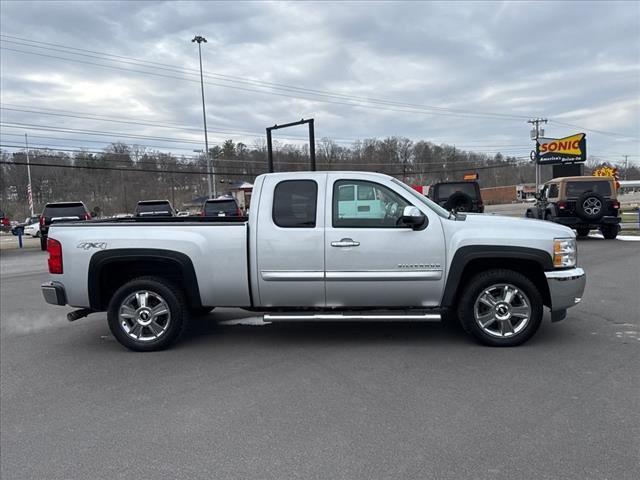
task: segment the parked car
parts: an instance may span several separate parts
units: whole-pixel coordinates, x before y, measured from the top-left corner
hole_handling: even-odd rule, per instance
[[[57,222],[87,220],[91,219],[91,214],[83,202],[63,202],[47,203],[39,220],[40,241],[42,250],[47,250],[47,245],[48,232],[51,225]]]
[[[537,198],[536,204],[526,210],[526,217],[552,221],[576,229],[578,236],[586,237],[591,229],[599,229],[606,239],[615,239],[620,229],[620,204],[617,198],[617,192],[614,177],[579,176],[575,177],[562,177],[554,179],[546,183]]]
[[[432,185],[429,190],[429,197],[438,204],[449,211],[483,213],[484,211],[484,206],[478,182],[472,181],[463,181],[461,182],[443,182]]]
[[[266,321],[438,320],[453,311],[466,330],[484,345],[515,346],[528,341],[540,327],[544,305],[550,308],[552,322],[565,319],[567,309],[582,301],[586,273],[578,267],[575,234],[571,229],[560,225],[510,217],[452,214],[391,176],[367,172],[296,172],[260,175],[255,181],[250,217],[171,217],[145,223],[142,218],[97,220],[93,222],[54,224],[50,233],[49,262],[50,281],[41,286],[46,302],[80,308],[67,316],[72,321],[94,312],[107,311],[107,322],[115,338],[125,347],[143,352],[167,347],[181,337],[190,316],[200,314],[218,306],[237,307],[263,314]],[[374,197],[386,202],[376,218],[363,218],[354,213],[340,215],[340,194],[348,185],[375,189]],[[401,206],[393,215],[387,207],[392,202]]]
[[[9,218],[2,209],[1,211],[0,209],[0,231],[7,232],[11,231],[12,226]]]
[[[174,216],[174,210],[171,204],[168,200],[146,200],[137,202],[134,214],[135,217],[147,217],[149,216],[170,217]]]
[[[27,217],[24,222],[16,224],[12,227],[11,232],[14,235],[18,235],[18,230],[21,229],[23,235],[29,235],[33,237],[39,237],[40,235],[39,222],[40,216],[38,215],[36,216]]]
[[[229,217],[241,217],[243,214],[237,202],[234,198],[220,198],[216,199],[209,199],[204,202],[202,210],[202,216]]]

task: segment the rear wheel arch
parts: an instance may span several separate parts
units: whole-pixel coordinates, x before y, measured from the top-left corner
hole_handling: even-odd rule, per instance
[[[544,305],[551,306],[551,299],[547,281],[544,272],[553,269],[552,258],[548,252],[536,248],[503,246],[469,246],[460,248],[455,254],[450,266],[441,303],[442,307],[454,307],[461,295],[463,286],[467,283],[476,275],[481,272],[493,269],[500,269],[511,270],[523,274],[533,282],[542,296]]]
[[[133,248],[131,249],[114,249],[95,253],[91,258],[89,266],[88,284],[89,302],[92,309],[100,311],[106,310],[113,295],[121,286],[133,279],[144,276],[152,276],[165,279],[183,290],[187,304],[192,308],[201,308],[202,306],[196,273],[193,264],[188,256],[182,253],[168,250],[156,249]]]

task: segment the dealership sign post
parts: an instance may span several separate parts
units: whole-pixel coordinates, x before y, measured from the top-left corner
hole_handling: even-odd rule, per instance
[[[543,138],[537,138],[535,156],[537,163],[541,165],[548,164],[558,164],[586,162],[586,134],[581,133],[559,139]]]

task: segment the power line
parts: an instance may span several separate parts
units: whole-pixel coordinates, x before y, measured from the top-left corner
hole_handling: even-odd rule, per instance
[[[361,102],[378,103],[379,107],[357,103],[347,103],[300,96],[296,96],[262,90],[249,89],[235,86],[210,82],[204,82],[211,85],[237,89],[247,91],[284,96],[306,100],[344,105],[355,107],[380,109],[408,113],[421,113],[431,115],[449,115],[473,118],[484,117],[519,119],[528,118],[523,116],[489,112],[478,112],[400,102],[342,94],[337,94],[319,90],[307,89],[288,85],[265,82],[227,75],[217,74],[207,74],[206,76],[226,77],[236,82],[243,82],[271,88],[279,87],[300,91],[309,94],[328,96]],[[3,42],[45,50],[60,51],[65,53],[100,59],[104,61],[120,62],[146,68],[162,69],[193,76],[196,72],[190,69],[117,55],[27,39],[20,37],[2,34],[0,37],[19,39],[20,43],[9,40]],[[16,52],[55,58],[68,61],[89,64],[105,68],[128,71],[189,81],[197,82],[197,80],[160,74],[155,72],[143,71],[83,61],[71,58],[55,56],[36,52],[0,47],[6,50]],[[578,128],[598,134],[634,138],[638,137],[621,133],[586,128],[579,125],[567,123],[551,119],[556,124]],[[406,107],[412,110],[403,110],[383,107],[379,105],[389,105]],[[68,50],[96,53],[101,56],[76,53]],[[54,46],[63,47],[65,51],[50,47]],[[119,58],[124,60],[113,60],[105,57]],[[124,61],[125,59],[134,61]]]
[[[195,174],[205,176],[207,171],[177,170],[170,170],[144,169],[125,167],[109,167],[95,166],[73,165],[51,164],[30,162],[30,166],[37,166],[59,168],[72,168],[92,170],[123,171],[142,172],[162,174],[170,173],[177,174]],[[510,165],[484,165],[486,166],[471,167],[452,169],[447,169],[448,172],[460,172],[467,171],[471,169],[476,170],[482,170],[498,168],[503,168]],[[436,173],[442,173],[442,169],[430,170],[403,172],[402,171],[394,172],[387,172],[388,175],[394,176]],[[219,175],[228,176],[248,176],[248,173],[226,172],[219,172]],[[27,162],[19,162],[0,160],[0,164],[15,165],[27,165]],[[250,175],[259,175],[263,173],[253,173]],[[517,166],[516,164],[511,166]]]
[[[94,151],[89,150],[78,147],[80,149],[70,149],[45,147],[44,150],[65,153],[99,155],[104,156],[95,158],[102,162],[113,162],[158,165],[156,164],[166,165],[165,159],[151,160],[134,160],[130,158],[137,153],[130,152]],[[223,162],[235,162],[240,165],[225,165],[226,168],[246,168],[248,164],[265,164],[266,160],[254,160],[235,158],[230,159],[217,157],[215,159],[218,163]],[[356,162],[348,161],[343,163],[347,166],[394,166],[401,165],[401,162]],[[446,165],[467,165],[466,169],[471,169],[477,166],[484,166],[484,163],[479,163],[475,160],[454,159],[446,161]],[[296,161],[276,160],[276,164],[281,165],[308,165],[308,161],[304,160]],[[183,159],[197,160],[202,158],[195,156],[175,155],[171,153],[163,153],[178,160]],[[321,159],[317,162],[321,165],[334,166],[340,166],[341,162],[332,162]],[[4,144],[0,144],[0,147],[11,148],[24,148],[20,145]],[[105,154],[110,157],[115,156],[128,157],[128,159],[120,160],[116,158],[104,158]],[[421,164],[418,162],[410,162],[410,165],[415,166]],[[511,161],[508,157],[504,162],[509,162]],[[37,148],[33,148],[34,152],[39,150]],[[489,158],[485,162],[494,160]]]
[[[438,115],[459,117],[466,118],[492,118],[495,120],[516,120],[516,118],[508,118],[498,117],[488,114],[468,114],[438,111],[428,111],[415,107],[409,107],[404,109],[387,107],[380,105],[369,105],[361,103],[352,103],[323,99],[305,97],[301,95],[293,95],[277,92],[273,92],[242,87],[218,83],[205,80],[205,84],[233,89],[243,91],[266,94],[298,99],[315,102],[319,102],[368,109],[427,115]],[[133,69],[75,59],[53,55],[35,52],[4,47],[0,47],[3,50],[57,59],[115,70],[132,72],[161,77],[182,80],[192,82],[198,82],[198,80],[142,70]],[[517,119],[525,118],[527,117],[517,117]]]
[[[526,118],[526,116],[492,112],[475,111],[427,105],[383,99],[344,94],[283,84],[250,79],[243,77],[207,72],[204,76],[224,81],[240,83],[249,85],[326,97],[391,106],[405,107],[414,109],[461,114],[475,116],[488,116],[501,118],[518,119]],[[41,42],[29,39],[7,35],[0,35],[4,37],[17,39],[21,42],[14,42],[10,40],[3,40],[7,43],[53,51],[99,59],[105,61],[118,62],[142,67],[159,69],[182,74],[195,75],[199,72],[194,69],[118,55],[45,42]],[[62,50],[51,47],[62,47]],[[79,51],[88,53],[75,53]],[[91,53],[99,55],[86,55]],[[113,59],[104,57],[113,57]]]

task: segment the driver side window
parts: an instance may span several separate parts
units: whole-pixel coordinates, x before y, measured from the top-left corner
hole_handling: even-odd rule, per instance
[[[356,180],[340,180],[334,183],[332,201],[332,221],[333,227],[370,228],[391,228],[400,227],[400,221],[405,207],[410,205],[407,201],[393,191],[382,185],[373,182]]]

